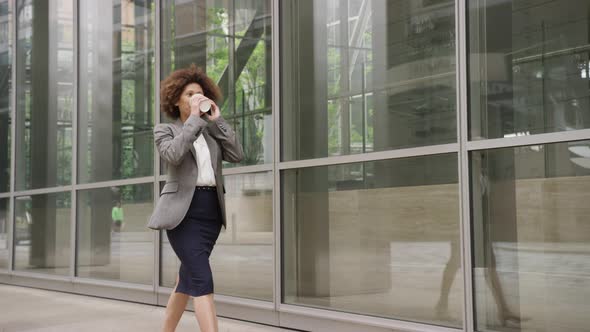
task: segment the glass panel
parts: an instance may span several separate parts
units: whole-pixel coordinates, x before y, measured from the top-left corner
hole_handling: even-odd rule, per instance
[[[18,190],[58,186],[71,183],[72,136],[73,67],[73,2],[65,0],[45,1],[17,0],[17,28],[17,57],[22,60],[17,62],[17,93],[16,168],[21,172],[16,172],[16,186]]]
[[[456,142],[455,25],[455,2],[451,0],[430,0],[426,1],[404,0],[391,1],[381,0],[321,0],[311,1],[296,0],[281,3],[281,89],[281,106],[282,160],[297,160]]]
[[[154,0],[138,1],[112,1],[81,1],[79,9],[80,13],[80,35],[85,37],[80,39],[80,56],[79,125],[78,182],[83,183],[153,175],[153,155],[154,79]]]
[[[73,82],[74,78],[73,43],[73,0],[43,1],[17,0],[16,5],[19,9],[17,13],[17,67],[16,170],[16,190],[22,190],[71,184],[72,133]]]
[[[565,143],[517,147],[473,152],[471,156],[472,181],[474,272],[474,299],[477,329],[481,331],[506,331],[507,326],[512,331],[590,331],[587,314],[590,310],[590,210],[590,140]]]
[[[225,176],[227,224],[227,229],[223,231],[216,245],[216,252],[211,258],[212,269],[215,274],[216,288],[216,293],[221,294],[273,301],[273,287],[274,271],[273,258],[274,254],[273,211],[272,206],[273,196],[273,179],[272,172]]]
[[[12,120],[11,116],[12,72],[12,42],[13,36],[12,7],[12,1],[5,0],[0,2],[0,148],[0,179],[0,192],[6,192],[10,191],[11,143],[11,126]]]
[[[289,170],[282,172],[283,264],[283,302],[291,304],[327,308],[341,311],[460,327],[462,320],[463,289],[459,237],[459,190],[457,174],[457,156],[452,154],[430,156]]]
[[[274,276],[273,257],[273,238],[272,195],[273,179],[272,172],[225,176],[226,195],[227,229],[223,229],[210,258],[215,284],[215,293],[226,295],[250,298],[269,301],[273,301],[273,280]],[[162,232],[162,285],[168,287],[174,287],[180,264],[173,251],[164,232]]]
[[[235,107],[230,117],[240,141],[244,148],[245,159],[241,164],[252,165],[272,162],[272,118],[270,80],[270,74],[265,71],[271,69],[264,66],[265,60],[271,58],[270,44],[262,40],[236,39],[237,53],[242,48],[250,47],[254,49],[236,83],[236,94]],[[226,166],[235,165],[228,162]]]
[[[9,232],[8,234],[9,222],[9,198],[1,198],[0,201],[0,269],[8,269],[9,265],[9,247],[8,240]]]
[[[153,209],[153,183],[130,185],[78,191],[77,229],[77,263],[76,270],[77,276],[99,279],[103,279],[145,284],[152,284],[153,274],[153,234],[146,226],[147,222]]]
[[[498,138],[590,128],[590,93],[587,86],[590,75],[590,56],[588,42],[590,35],[590,2],[561,0],[545,1],[472,1],[469,13],[470,57],[470,137],[474,140],[490,138]]]
[[[69,192],[64,192],[29,196],[15,197],[15,221],[14,244],[14,269],[24,271],[69,276],[70,256],[71,196]]]
[[[224,167],[261,164],[272,162],[272,86],[271,77],[272,67],[270,2],[265,0],[162,0],[162,43],[161,70],[163,79],[176,69],[187,68],[192,62],[205,69],[207,73],[220,87],[224,98],[220,105],[223,116],[239,135],[246,156],[240,164],[224,163]],[[161,164],[161,173],[166,175],[166,165]],[[162,122],[172,121],[162,114]]]

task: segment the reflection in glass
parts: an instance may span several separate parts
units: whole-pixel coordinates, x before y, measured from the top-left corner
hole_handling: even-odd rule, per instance
[[[12,70],[12,28],[12,1],[2,0],[0,3],[0,148],[0,192],[6,192],[10,191],[11,143],[11,122],[12,124],[11,112]]]
[[[470,90],[471,94],[470,133],[471,139],[499,138],[590,128],[590,93],[588,87],[590,76],[590,56],[588,42],[590,35],[590,2],[562,0],[544,1],[469,1],[471,8],[469,14],[470,56]]]
[[[456,142],[455,33],[454,0],[419,1],[409,0],[390,1],[380,0],[322,0],[310,1],[296,0],[281,3],[281,37],[282,63],[281,68],[282,134],[283,160],[293,160],[352,154],[401,148]]]
[[[274,271],[273,260],[274,246],[272,197],[273,179],[272,172],[225,176],[227,224],[227,228],[221,235],[217,242],[215,253],[211,258],[212,269],[216,278],[216,293],[227,295],[245,297],[269,301],[273,300],[273,285]]]
[[[507,327],[514,331],[590,331],[588,320],[590,289],[590,184],[590,140],[565,143],[517,147],[471,152],[472,181],[474,269],[473,273],[476,326],[478,330],[504,331]]]
[[[9,230],[8,231],[9,223],[9,198],[1,198],[0,201],[0,269],[8,269],[9,261],[9,246],[8,242]]]
[[[74,78],[73,43],[73,0],[44,1],[16,0],[17,30],[17,80],[16,87],[17,98],[16,137],[16,190],[22,190],[71,184],[72,133],[73,83]]]
[[[215,293],[226,295],[250,298],[269,301],[273,301],[273,280],[274,276],[273,259],[273,237],[272,194],[273,178],[271,172],[225,176],[227,223],[227,229],[223,229],[212,254],[211,261],[215,284]],[[166,232],[162,232],[162,286],[174,287],[180,264],[173,251],[166,236]]]
[[[80,277],[111,280],[144,284],[152,284],[153,270],[153,233],[145,226],[153,207],[153,183],[130,185],[78,191],[77,237],[77,259],[76,274]]]
[[[152,135],[154,95],[153,69],[154,53],[154,12],[153,1],[80,1],[80,35],[85,37],[80,39],[80,56],[79,95],[79,134],[78,174],[80,183],[148,176],[153,173],[153,139]]]
[[[71,197],[70,192],[56,193],[15,197],[14,243],[14,270],[59,275],[69,275],[70,253]]]
[[[282,172],[283,264],[283,299],[285,303],[327,308],[342,311],[460,327],[462,319],[462,275],[460,267],[458,174],[456,154],[430,156],[288,170]]]
[[[221,107],[223,117],[233,126],[244,149],[245,157],[240,165],[252,165],[272,162],[272,116],[271,101],[272,97],[271,70],[271,37],[270,2],[265,0],[240,1],[236,0],[162,0],[161,10],[162,14],[162,80],[176,69],[188,67],[192,62],[205,69],[207,73],[221,88],[224,98]],[[162,114],[162,122],[171,121]],[[162,174],[166,173],[166,166],[162,163]],[[227,163],[224,167],[232,167],[237,165]]]

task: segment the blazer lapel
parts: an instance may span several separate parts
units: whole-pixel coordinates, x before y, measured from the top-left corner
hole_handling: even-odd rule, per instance
[[[207,131],[207,129],[206,128],[203,132],[204,137],[207,143],[208,148],[210,153],[211,161],[214,172],[217,174],[217,163],[219,150],[217,148],[217,144],[215,140],[211,137]]]
[[[176,131],[175,134],[174,132],[175,136],[181,133],[183,125],[183,124],[179,117],[174,123],[173,121],[174,127]],[[194,160],[197,160],[196,151],[193,144],[190,147],[190,151],[193,156]]]

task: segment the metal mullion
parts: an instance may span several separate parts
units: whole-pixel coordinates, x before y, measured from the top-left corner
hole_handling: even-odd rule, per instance
[[[72,185],[68,185],[66,186],[52,187],[48,188],[34,189],[20,191],[16,191],[14,192],[14,196],[30,196],[34,195],[45,194],[58,193],[71,191],[73,186]]]
[[[14,199],[16,175],[16,116],[16,73],[17,59],[16,55],[17,49],[17,33],[18,27],[17,23],[16,0],[10,0],[11,10],[11,23],[10,27],[12,27],[11,36],[12,41],[11,48],[11,93],[10,97],[11,127],[11,146],[10,185],[10,193],[8,219],[8,225],[7,229],[8,235],[8,252],[9,256],[7,269],[9,272],[14,270],[14,252],[13,248],[15,216],[15,201]]]
[[[76,190],[81,190],[96,189],[114,186],[119,186],[140,184],[144,184],[153,182],[155,176],[147,176],[145,177],[128,179],[114,180],[105,181],[81,184],[74,185]]]
[[[150,183],[154,181],[154,176],[148,176],[150,177],[145,177],[130,179],[114,180],[90,183],[55,187],[36,189],[17,191],[13,193],[16,196],[34,195],[43,194],[66,192],[72,190],[82,190],[103,188],[113,186],[117,186],[130,185]]]
[[[273,161],[272,165],[273,177],[273,230],[274,238],[273,245],[274,249],[273,260],[274,273],[273,282],[273,301],[275,311],[279,311],[281,305],[282,295],[282,273],[281,269],[282,261],[281,254],[282,250],[281,231],[281,195],[280,172],[279,168],[280,162],[280,140],[280,109],[281,111],[280,96],[281,77],[280,74],[280,26],[279,22],[280,14],[280,4],[279,0],[273,0],[271,3],[271,11],[272,53],[271,57],[272,67],[272,97],[273,119]]]
[[[70,278],[73,282],[76,274],[77,230],[77,193],[75,189],[78,180],[77,175],[78,145],[78,111],[80,108],[78,104],[79,80],[79,42],[79,4],[78,0],[73,0],[73,64],[74,72],[73,81],[72,124],[72,157],[71,166],[72,186],[70,199],[71,203],[70,211],[71,213],[70,218]]]
[[[390,329],[394,331],[432,332],[457,332],[461,331],[460,329],[433,325],[426,323],[422,323],[379,317],[370,316],[359,314],[305,306],[301,306],[289,304],[281,304],[280,312],[304,316],[313,317],[322,319],[338,321]]]
[[[72,280],[70,276],[69,275],[65,276],[64,275],[48,274],[40,272],[37,272],[33,270],[26,271],[14,271],[14,269],[11,273],[12,276],[20,277],[24,277],[40,279],[54,281],[62,281],[70,283]]]
[[[302,160],[283,162],[279,163],[279,169],[282,170],[300,168],[322,166],[327,166],[352,163],[376,161],[402,158],[423,156],[450,153],[457,153],[459,146],[457,143],[451,143],[445,144],[431,146],[402,149],[391,150],[351,155],[336,156],[313,159]]]
[[[273,164],[268,163],[270,164],[264,164],[248,166],[225,168],[222,170],[223,176],[229,175],[233,175],[264,172],[272,171],[273,169]]]
[[[75,284],[84,285],[88,285],[103,286],[108,287],[129,289],[134,290],[153,291],[152,285],[133,283],[135,282],[127,282],[114,280],[100,279],[91,278],[85,277],[75,277],[73,281]]]
[[[259,108],[246,111],[242,112],[245,116],[249,116],[259,114],[263,114],[265,115],[270,113],[271,111],[270,107],[262,107],[264,108]],[[237,115],[231,114],[232,115],[223,116],[226,121],[234,120],[236,117],[240,117]]]
[[[240,306],[256,308],[270,310],[274,310],[274,306],[272,302],[261,300],[234,296],[219,294],[215,293],[215,301],[220,303],[224,303],[236,305]],[[171,293],[172,289],[168,288]]]
[[[515,147],[519,146],[548,144],[584,140],[590,140],[590,129],[580,129],[580,130],[556,132],[523,136],[510,137],[489,139],[477,141],[471,141],[467,142],[467,150],[471,151],[489,149]]]
[[[230,167],[222,169],[222,176],[233,175],[246,174],[255,173],[268,172],[273,170],[273,163],[268,163],[266,164],[254,165],[248,166]],[[167,181],[169,177],[168,175],[160,175],[156,177],[156,181]]]
[[[228,295],[221,294],[215,293],[215,303],[235,305],[248,308],[254,308],[272,311],[274,311],[274,304],[271,302],[262,300]],[[169,287],[161,286],[158,291],[159,293],[168,295],[172,293],[173,288]]]
[[[473,299],[472,276],[472,265],[470,205],[469,170],[469,163],[467,146],[468,138],[468,94],[467,83],[468,77],[467,58],[468,54],[467,45],[467,34],[466,27],[467,21],[466,2],[460,0],[455,2],[456,56],[456,80],[458,89],[457,94],[457,134],[460,149],[458,159],[460,224],[459,232],[460,238],[462,276],[463,282],[463,329],[466,331],[473,331]]]
[[[5,193],[0,193],[0,198],[7,198],[11,197],[11,193],[10,191]]]
[[[154,71],[155,79],[155,90],[154,121],[154,126],[160,123],[160,94],[161,58],[162,60],[160,43],[161,43],[161,0],[155,0],[155,11],[154,31],[155,35],[154,54],[155,67]],[[153,234],[153,287],[155,302],[157,305],[158,301],[158,291],[160,283],[160,269],[161,261],[160,257],[161,253],[160,243],[161,239],[161,231],[154,231]],[[160,176],[160,156],[154,144],[154,163],[153,167],[154,171],[153,182],[153,204],[154,208],[159,196],[159,182],[158,180]]]
[[[236,114],[236,99],[237,97],[235,93],[235,57],[236,53],[235,42],[235,7],[234,1],[228,1],[228,36],[226,37],[228,42],[228,66],[227,64],[228,72],[228,96],[234,96],[229,99],[230,107],[228,110],[230,114]],[[207,36],[209,35],[207,31]],[[242,142],[243,145],[243,139]]]

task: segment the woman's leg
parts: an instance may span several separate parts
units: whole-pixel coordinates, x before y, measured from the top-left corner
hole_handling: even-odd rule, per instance
[[[176,287],[178,286],[179,278],[177,275],[176,285],[170,297],[166,307],[165,320],[163,332],[174,332],[183,313],[184,313],[188,300],[189,296],[186,294],[176,292]]]
[[[203,332],[218,332],[218,324],[214,300],[212,292],[211,294],[195,297],[193,298],[193,302],[196,316],[199,324],[200,330]]]

